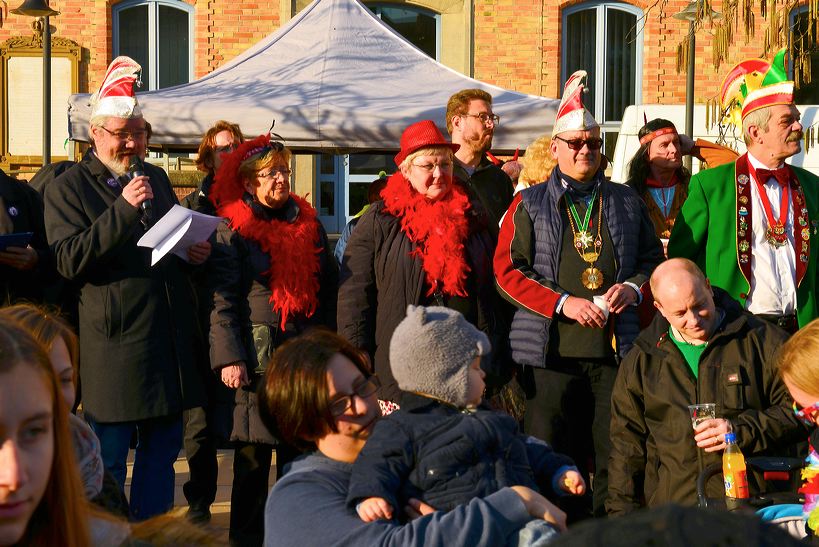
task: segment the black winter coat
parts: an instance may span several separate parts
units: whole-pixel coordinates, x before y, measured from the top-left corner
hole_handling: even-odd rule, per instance
[[[636,340],[633,348],[621,364],[612,394],[611,450],[609,462],[609,497],[605,505],[609,514],[624,514],[645,505],[653,507],[669,502],[693,505],[697,503],[696,488],[697,476],[707,465],[721,461],[721,453],[707,453],[697,447],[687,405],[716,402],[716,416],[730,420],[744,455],[782,455],[805,437],[806,432],[791,411],[792,400],[776,371],[775,354],[788,337],[784,331],[743,311],[725,292],[715,288],[717,307],[725,311],[725,317],[700,358],[697,379],[668,334],[669,323],[658,313],[653,322]],[[724,496],[721,482],[713,479],[708,486],[708,497]]]
[[[389,362],[389,343],[395,328],[405,318],[407,305],[440,305],[455,307],[450,301],[436,302],[426,295],[428,286],[420,257],[411,256],[417,247],[401,230],[400,219],[384,211],[383,201],[378,201],[370,206],[353,231],[345,250],[341,268],[338,302],[338,332],[355,346],[369,352],[382,383],[379,393],[379,398],[399,402],[401,393],[391,373]],[[489,337],[493,350],[491,356],[482,363],[489,377],[487,384],[493,378],[502,377],[508,365],[508,306],[495,290],[492,263],[495,243],[485,225],[476,217],[474,206],[470,213],[470,233],[465,244],[467,261],[470,266],[468,306],[474,313],[465,313],[466,318]]]
[[[276,347],[314,326],[323,326],[334,329],[337,291],[337,268],[322,225],[318,221],[320,256],[320,282],[318,309],[311,317],[297,316],[289,318],[283,331],[280,327],[280,318],[269,301],[271,294],[266,273],[270,268],[271,258],[253,241],[247,239],[223,223],[219,226],[213,252],[207,263],[209,283],[213,292],[213,305],[210,324],[210,363],[216,374],[224,366],[239,362],[245,362],[250,384],[236,390],[234,403],[231,440],[258,443],[275,444],[276,440],[261,421],[257,406],[256,390],[263,376],[263,371]],[[294,222],[300,212],[297,205],[291,198],[282,209],[274,211],[266,208],[256,208],[254,212]],[[288,256],[280,256],[275,259],[288,260]]]
[[[419,394],[405,394],[401,409],[379,420],[353,467],[347,502],[352,506],[369,497],[385,498],[394,508],[403,507],[410,497],[418,498],[441,511],[448,511],[477,497],[483,498],[507,486],[521,485],[540,490],[546,495],[553,494],[552,484],[556,474],[574,467],[571,458],[553,451],[547,443],[521,435],[515,420],[509,415],[482,406],[473,410],[464,410]]]
[[[81,353],[80,373],[84,409],[100,422],[121,422],[171,415],[204,403],[204,389],[192,356],[198,340],[192,290],[188,275],[192,267],[174,255],[169,254],[151,268],[151,250],[135,245],[145,231],[140,221],[142,211],[128,204],[107,168],[91,153],[59,177],[45,190],[47,239],[54,249],[59,273],[79,286],[79,329]],[[162,169],[145,163],[153,192],[153,214],[155,220],[164,215],[177,201],[168,178]]]
[[[44,286],[57,280],[53,256],[48,246],[44,222],[43,202],[39,194],[27,184],[11,177],[0,169],[0,195],[5,207],[5,214],[11,219],[13,228],[12,233],[34,232],[29,245],[38,252],[38,262],[32,270],[19,270],[0,263],[0,306],[23,300],[37,302],[42,300]]]

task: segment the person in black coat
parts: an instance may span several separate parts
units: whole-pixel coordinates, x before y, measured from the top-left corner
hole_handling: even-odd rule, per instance
[[[184,412],[184,446],[190,472],[189,479],[183,486],[183,491],[189,506],[186,516],[191,522],[200,523],[210,521],[210,507],[216,497],[218,473],[217,448],[220,437],[227,438],[230,433],[230,415],[226,408],[233,399],[233,394],[210,369],[209,348],[206,339],[197,354],[197,362],[204,378],[208,396],[207,406],[192,408]],[[180,201],[182,206],[204,214],[217,215],[209,196],[215,173],[221,165],[222,155],[231,152],[244,141],[240,126],[221,119],[205,133],[200,144],[196,164],[206,175],[197,188]],[[211,290],[207,281],[207,269],[201,269],[192,276],[197,300],[197,313],[201,332],[208,333],[210,329],[210,315],[212,308]]]
[[[280,344],[314,326],[335,327],[337,272],[335,261],[316,211],[307,201],[291,193],[289,182],[291,153],[267,134],[239,145],[233,153],[224,156],[209,194],[218,214],[229,221],[218,228],[213,255],[208,262],[208,275],[213,298],[210,326],[210,363],[224,384],[235,391],[231,439],[235,445],[229,539],[235,545],[261,545],[264,537],[264,510],[273,445],[276,449],[277,476],[282,477],[282,467],[295,456],[296,451],[275,439],[260,420],[256,391],[271,356]]]
[[[0,306],[24,300],[38,302],[42,300],[45,285],[54,281],[54,260],[46,240],[43,212],[43,203],[36,191],[27,184],[11,177],[0,169],[0,235],[31,232],[31,239],[26,246],[11,246],[0,249]]]
[[[90,128],[94,151],[46,187],[46,234],[54,252],[59,273],[79,286],[80,373],[85,414],[100,439],[105,467],[124,486],[128,450],[134,429],[138,436],[130,500],[135,518],[143,519],[168,511],[174,504],[174,463],[182,444],[182,409],[203,405],[204,390],[193,359],[197,337],[188,263],[170,253],[151,267],[151,250],[136,245],[152,221],[161,218],[177,201],[165,171],[151,165],[143,165],[144,175],[127,176],[134,157],[141,163],[146,153],[148,131],[137,102],[131,95],[118,95],[123,79],[135,80],[140,65],[125,57],[115,58],[99,93],[95,95]],[[188,248],[187,259],[193,265],[204,263],[210,252],[210,244],[204,241]],[[150,212],[141,206],[149,199],[151,203]]]

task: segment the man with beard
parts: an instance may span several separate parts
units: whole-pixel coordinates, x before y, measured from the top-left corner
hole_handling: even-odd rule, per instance
[[[676,220],[668,248],[669,257],[684,257],[693,260],[713,283],[726,291],[750,312],[779,326],[792,333],[818,316],[815,291],[819,217],[819,178],[803,169],[785,164],[786,159],[800,152],[802,135],[799,111],[793,103],[793,81],[784,81],[787,74],[783,49],[769,62],[759,59],[745,61],[735,66],[724,81],[720,97],[723,110],[729,110],[729,121],[741,125],[748,152],[734,162],[701,172],[691,178],[688,198]]]
[[[512,201],[514,186],[508,175],[487,157],[486,152],[491,148],[494,131],[501,118],[492,112],[492,96],[485,91],[478,89],[465,89],[454,94],[448,100],[446,114],[446,125],[454,144],[461,145],[455,153],[455,177],[460,180],[469,193],[471,201],[478,201],[487,214],[490,233],[497,237],[501,218]]]
[[[619,360],[628,350],[639,331],[637,305],[641,300],[641,290],[655,267],[663,260],[662,249],[642,200],[631,187],[607,182],[601,163],[600,127],[582,103],[586,72],[578,71],[569,77],[553,128],[551,150],[558,163],[547,181],[516,194],[501,226],[494,264],[497,285],[502,294],[517,307],[509,335],[514,361],[524,366],[520,380],[526,394],[524,432],[549,442],[555,450],[569,455],[588,479],[590,459],[594,458],[593,500],[591,504],[595,514],[603,515],[607,489],[609,444],[610,399]]]
[[[80,373],[84,413],[100,440],[103,463],[123,487],[126,475],[126,461],[133,432],[138,435],[129,505],[138,521],[167,511],[174,505],[174,464],[182,443],[182,409],[204,405],[204,389],[193,358],[197,335],[190,282],[182,259],[171,253],[151,267],[151,250],[136,245],[151,223],[163,216],[177,202],[169,180],[163,170],[142,162],[146,153],[148,130],[132,89],[141,67],[129,57],[119,57],[113,60],[99,91],[92,98],[90,129],[93,151],[47,186],[45,198],[45,219],[47,238],[54,251],[59,273],[79,286]],[[210,243],[202,242],[188,247],[188,263],[202,264],[210,254]]]

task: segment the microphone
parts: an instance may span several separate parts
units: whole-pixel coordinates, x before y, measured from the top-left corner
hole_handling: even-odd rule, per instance
[[[132,180],[137,177],[145,175],[143,162],[138,156],[134,155],[130,157],[129,168],[127,175],[129,180]],[[140,205],[146,219],[150,222],[152,219],[152,200],[146,198]]]

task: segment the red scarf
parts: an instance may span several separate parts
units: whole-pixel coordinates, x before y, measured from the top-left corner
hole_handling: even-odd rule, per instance
[[[444,197],[436,201],[430,201],[414,190],[409,182],[399,171],[391,176],[381,194],[384,201],[386,212],[400,219],[401,230],[417,247],[411,254],[420,258],[429,288],[426,294],[431,295],[438,290],[449,296],[466,296],[465,281],[470,268],[466,261],[464,244],[469,234],[469,225],[466,213],[471,207],[468,196],[454,180],[450,183],[450,190]]]
[[[654,178],[650,176],[646,178],[646,185],[651,188],[669,188],[674,186],[678,183],[676,173],[674,173],[669,181],[665,184]]]
[[[244,143],[232,153],[224,157],[209,196],[215,204],[218,215],[228,219],[230,227],[247,239],[255,242],[270,258],[270,269],[262,273],[269,278],[271,308],[280,315],[280,325],[283,331],[288,318],[294,315],[313,316],[318,304],[320,263],[319,228],[316,211],[306,200],[291,193],[289,197],[294,200],[299,208],[299,214],[293,222],[275,219],[267,220],[257,217],[243,198],[245,190],[238,173],[238,168],[245,153],[258,145],[263,136]]]

